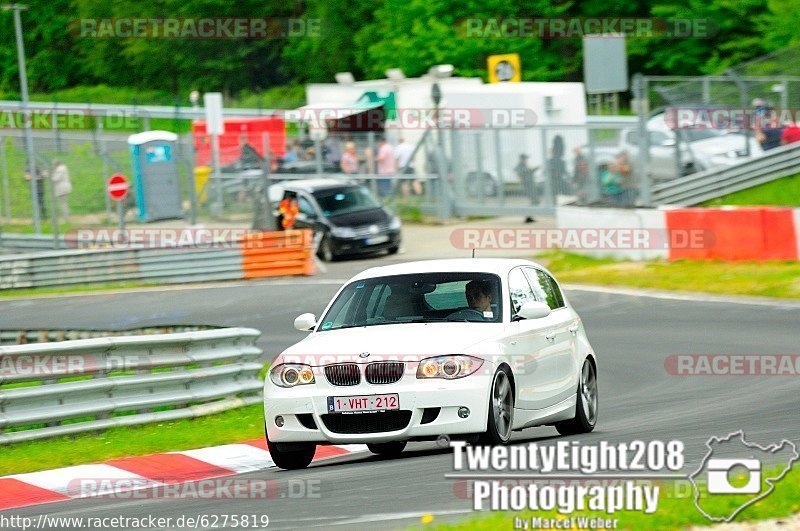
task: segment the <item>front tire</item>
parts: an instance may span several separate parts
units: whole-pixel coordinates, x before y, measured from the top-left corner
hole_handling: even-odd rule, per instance
[[[493,445],[505,445],[510,441],[513,423],[514,395],[510,372],[506,367],[501,367],[495,374],[491,388],[487,427],[487,431],[482,434],[479,443]]]
[[[332,244],[330,240],[330,236],[326,234],[323,236],[319,246],[318,253],[319,258],[324,262],[332,262],[335,257],[333,250]]]
[[[406,446],[407,442],[405,441],[391,441],[393,442],[367,444],[369,451],[375,454],[385,456],[396,456],[400,455]]]
[[[306,468],[312,462],[316,449],[316,444],[310,443],[302,443],[284,444],[278,445],[267,440],[268,449],[274,463],[280,468],[287,470],[294,470]],[[287,450],[287,447],[292,448]]]
[[[577,392],[576,414],[574,418],[569,420],[560,422],[555,424],[557,431],[562,435],[571,435],[591,432],[594,428],[596,424],[598,411],[598,395],[596,370],[591,360],[586,359],[583,365]]]

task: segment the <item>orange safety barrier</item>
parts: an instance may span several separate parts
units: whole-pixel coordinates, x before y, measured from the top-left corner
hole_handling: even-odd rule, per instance
[[[669,260],[690,259],[698,260],[713,259],[728,261],[798,260],[797,236],[792,209],[780,208],[754,207],[755,208],[713,209],[698,208],[670,210],[666,210],[666,225],[670,234],[682,233],[684,231],[703,230],[706,236],[699,245],[680,246],[670,245]]]
[[[292,275],[313,275],[316,269],[313,257],[313,232],[309,229],[296,230],[274,231],[249,234],[240,241],[240,246],[242,257],[242,264],[243,278],[248,279]]]

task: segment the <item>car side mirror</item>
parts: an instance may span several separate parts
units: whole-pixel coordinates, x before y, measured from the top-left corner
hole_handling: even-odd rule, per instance
[[[311,313],[304,313],[297,317],[294,321],[294,327],[299,331],[312,331],[316,325],[316,316]]]
[[[537,319],[547,317],[551,312],[550,307],[545,303],[537,301],[529,301],[524,303],[518,312],[518,316],[527,319]]]

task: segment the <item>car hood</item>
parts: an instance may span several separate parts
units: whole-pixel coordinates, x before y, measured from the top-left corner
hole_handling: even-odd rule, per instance
[[[338,215],[328,216],[328,220],[335,226],[355,227],[366,225],[375,224],[381,225],[386,224],[390,221],[390,217],[383,207],[376,208]]]
[[[281,361],[300,362],[315,366],[342,361],[376,361],[407,356],[420,358],[443,354],[491,354],[492,345],[482,343],[491,341],[503,333],[505,326],[501,323],[470,323],[447,322],[443,323],[414,323],[381,325],[316,332],[281,353]],[[363,352],[369,352],[370,356],[366,358],[358,358]]]
[[[727,153],[729,151],[735,151],[744,150],[746,145],[745,135],[734,133],[727,134],[697,141],[691,143],[691,148],[696,151],[714,155]],[[763,151],[755,139],[750,137],[751,153],[755,154]]]

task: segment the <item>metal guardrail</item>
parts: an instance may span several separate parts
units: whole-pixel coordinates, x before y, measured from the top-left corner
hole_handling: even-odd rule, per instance
[[[707,170],[676,179],[653,187],[653,204],[676,204],[689,206],[778,179],[800,173],[800,143],[783,146],[769,151],[760,157],[748,160],[734,166]]]
[[[126,336],[0,347],[0,445],[116,427],[201,416],[261,402],[262,383],[258,375],[264,365],[259,360],[263,352],[254,345],[260,331],[244,327],[213,330],[144,336]]]
[[[52,342],[129,335],[147,335],[189,332],[216,329],[220,327],[208,325],[170,325],[166,326],[154,326],[117,331],[93,329],[25,329],[0,329],[0,345],[15,345]]]
[[[45,102],[31,101],[28,107],[33,113],[66,114],[79,112],[84,115],[95,116],[109,115],[114,116],[127,116],[139,118],[201,119],[205,119],[206,115],[203,107],[143,105],[94,104],[67,102]],[[284,112],[280,110],[226,107],[222,110],[224,115],[233,117],[246,116],[269,116]],[[21,112],[21,102],[10,100],[0,100],[0,110],[16,112]]]
[[[7,233],[0,233],[0,248],[16,250],[51,250],[54,246],[54,238],[50,235],[24,234]],[[60,247],[65,249],[66,245],[63,235],[57,239]]]
[[[101,283],[128,282],[181,283],[243,279],[287,275],[313,274],[314,267],[311,230],[297,230],[268,233],[255,232],[242,241],[222,243],[217,247],[126,248],[79,250],[74,249],[10,255],[0,257],[0,289],[11,289]],[[261,259],[262,266],[255,273],[247,267],[250,255],[259,252],[264,255]]]

